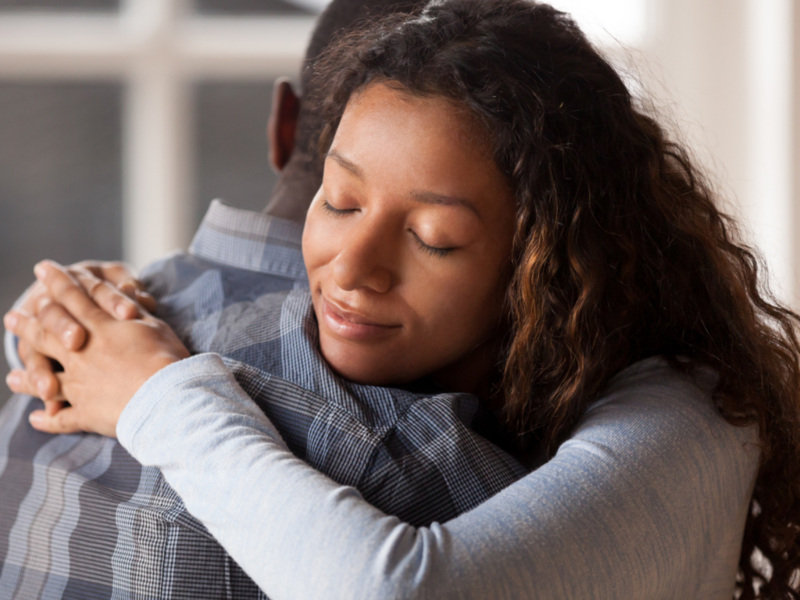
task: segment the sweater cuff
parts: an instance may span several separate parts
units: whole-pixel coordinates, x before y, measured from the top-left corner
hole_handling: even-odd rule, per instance
[[[180,393],[202,382],[212,379],[228,379],[232,376],[219,355],[214,353],[203,353],[173,363],[162,369],[149,378],[131,399],[123,411],[117,424],[116,431],[119,442],[130,452],[135,455],[134,451],[137,435],[151,416],[158,412],[158,420],[167,418],[168,422],[160,422],[161,427],[169,427],[169,422],[181,419]],[[169,403],[178,404],[171,407]]]

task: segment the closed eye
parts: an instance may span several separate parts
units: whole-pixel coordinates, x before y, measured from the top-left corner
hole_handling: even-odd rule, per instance
[[[359,209],[340,209],[336,208],[329,204],[326,199],[322,204],[323,209],[330,214],[335,217],[342,217],[350,213],[357,211]]]
[[[456,248],[443,248],[431,246],[423,242],[416,233],[409,229],[417,246],[422,250],[432,256],[443,257],[448,255],[453,252]]]

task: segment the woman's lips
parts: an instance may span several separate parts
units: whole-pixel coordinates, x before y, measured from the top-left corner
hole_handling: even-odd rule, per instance
[[[339,337],[355,341],[367,341],[387,336],[400,329],[401,325],[386,325],[375,322],[351,311],[347,310],[322,296],[322,310],[323,318],[328,328]]]

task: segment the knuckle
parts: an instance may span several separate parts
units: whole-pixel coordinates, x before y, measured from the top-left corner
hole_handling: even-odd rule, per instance
[[[31,336],[34,341],[34,344],[40,347],[44,345],[46,338],[45,330],[38,326],[32,326],[32,334]]]
[[[37,280],[35,284],[30,289],[27,296],[21,306],[29,312],[33,309],[41,296],[47,294],[47,288],[42,283]]]
[[[37,296],[33,305],[35,309],[35,314],[40,314],[45,311],[53,304],[52,300],[50,296],[46,294],[41,294]]]
[[[124,263],[120,261],[113,261],[111,262],[103,263],[102,268],[104,278],[115,284],[119,284],[127,279],[131,278],[131,272],[128,266]]]
[[[63,300],[64,302],[68,302],[78,300],[82,296],[82,292],[74,285],[65,285],[59,292],[57,296],[57,300]]]
[[[74,321],[68,313],[63,312],[60,317],[55,328],[55,332],[63,335],[68,332],[72,332],[74,335],[74,328],[76,325]]]
[[[90,297],[95,298],[103,298],[108,296],[108,286],[101,280],[94,278],[87,282],[87,291]]]
[[[62,318],[64,311],[60,306],[52,302],[49,302],[40,309],[38,313],[38,320],[46,327],[54,327]]]
[[[128,271],[128,266],[121,261],[110,261],[105,264],[105,268],[111,270]]]
[[[34,376],[48,375],[52,373],[52,365],[49,359],[41,353],[36,352],[32,352],[28,361],[28,369]]]

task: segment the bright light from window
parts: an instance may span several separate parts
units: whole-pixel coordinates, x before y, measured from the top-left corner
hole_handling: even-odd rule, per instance
[[[648,0],[552,0],[548,2],[554,7],[570,14],[587,35],[596,43],[603,46],[621,44],[635,46],[643,41],[647,33],[647,6]]]
[[[647,34],[647,5],[650,0],[545,0],[546,3],[571,15],[586,34],[597,44],[603,46],[621,44],[635,46],[642,42]],[[320,13],[328,4],[330,0],[287,0],[291,3]]]

